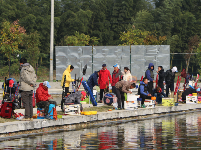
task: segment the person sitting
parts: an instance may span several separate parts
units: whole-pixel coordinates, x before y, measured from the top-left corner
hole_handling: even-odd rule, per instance
[[[162,94],[165,98],[166,96],[166,95],[160,87],[159,86],[155,89],[154,90],[153,94],[154,93],[153,95],[156,96],[156,102],[159,104],[163,103],[162,102]]]
[[[73,103],[74,104],[80,104],[80,101],[84,100],[86,97],[86,93],[83,91],[78,91],[69,95],[65,98],[65,104]],[[83,109],[81,105],[80,109],[82,112]]]
[[[39,84],[39,86],[36,91],[36,104],[38,108],[44,108],[44,112],[45,116],[48,115],[49,105],[51,104],[55,104],[55,108],[56,106],[57,105],[55,101],[49,101],[49,100],[54,98],[52,96],[48,94],[48,88],[52,88],[51,87],[48,81],[44,81],[44,82]]]
[[[185,101],[186,101],[186,96],[188,96],[188,95],[193,93],[197,93],[196,88],[195,90],[192,86],[188,86],[190,87],[186,89],[182,94],[182,100]]]
[[[122,80],[122,81],[117,82],[115,86],[116,88],[115,93],[117,97],[118,107],[118,109],[124,109],[124,104],[125,98],[124,93],[129,93],[131,94],[132,92],[128,90],[131,89],[135,88],[136,84],[135,86],[135,83],[127,81]]]
[[[140,96],[140,98],[142,98],[141,104],[143,108],[144,107],[144,103],[145,99],[151,99],[151,95],[152,96],[148,91],[148,80],[146,77],[142,79],[144,80],[140,82],[139,92]]]

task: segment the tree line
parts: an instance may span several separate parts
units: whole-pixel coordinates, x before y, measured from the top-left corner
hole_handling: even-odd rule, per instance
[[[170,45],[171,53],[199,53],[198,49],[200,41],[201,21],[201,13],[200,9],[201,5],[201,0],[55,0],[54,21],[54,46],[77,45],[127,45],[131,44],[138,45],[138,44],[153,45],[157,44]],[[22,41],[18,46],[19,50],[15,53],[11,52],[17,48],[11,47],[8,57],[5,55],[0,55],[0,67],[2,68],[8,65],[10,59],[13,66],[15,61],[15,60],[24,55],[34,62],[35,67],[42,66],[49,67],[50,26],[51,8],[51,0],[0,0],[0,24],[1,36],[0,40],[2,40],[3,31],[5,34],[5,22],[12,24],[19,19],[18,25],[25,30]],[[181,55],[171,54],[171,66],[177,65],[179,69],[186,68],[190,72],[195,72],[199,67],[198,59],[200,55],[183,54]],[[0,52],[4,53],[6,47],[1,45]]]

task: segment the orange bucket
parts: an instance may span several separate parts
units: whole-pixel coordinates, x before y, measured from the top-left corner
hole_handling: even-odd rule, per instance
[[[156,97],[152,96],[151,99],[152,100],[156,100]]]

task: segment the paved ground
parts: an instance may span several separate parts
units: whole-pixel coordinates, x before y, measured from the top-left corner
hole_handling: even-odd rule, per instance
[[[15,110],[13,111],[15,112],[25,114],[25,109],[17,109]],[[83,108],[93,107],[93,105],[91,104],[82,104]],[[33,114],[36,114],[37,112],[37,108],[33,108]],[[57,106],[56,109],[57,111],[61,111],[61,107],[59,106]],[[102,103],[98,103],[98,104],[97,108],[98,107],[105,105]]]

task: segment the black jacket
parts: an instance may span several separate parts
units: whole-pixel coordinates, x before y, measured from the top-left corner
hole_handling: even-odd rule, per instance
[[[175,76],[175,73],[171,71],[173,70],[170,69],[166,71],[165,76],[165,80],[166,84],[169,84],[167,85],[172,84],[174,83]]]
[[[158,74],[159,78],[158,81],[158,85],[160,88],[164,88],[163,82],[165,77],[164,69],[161,69]]]

